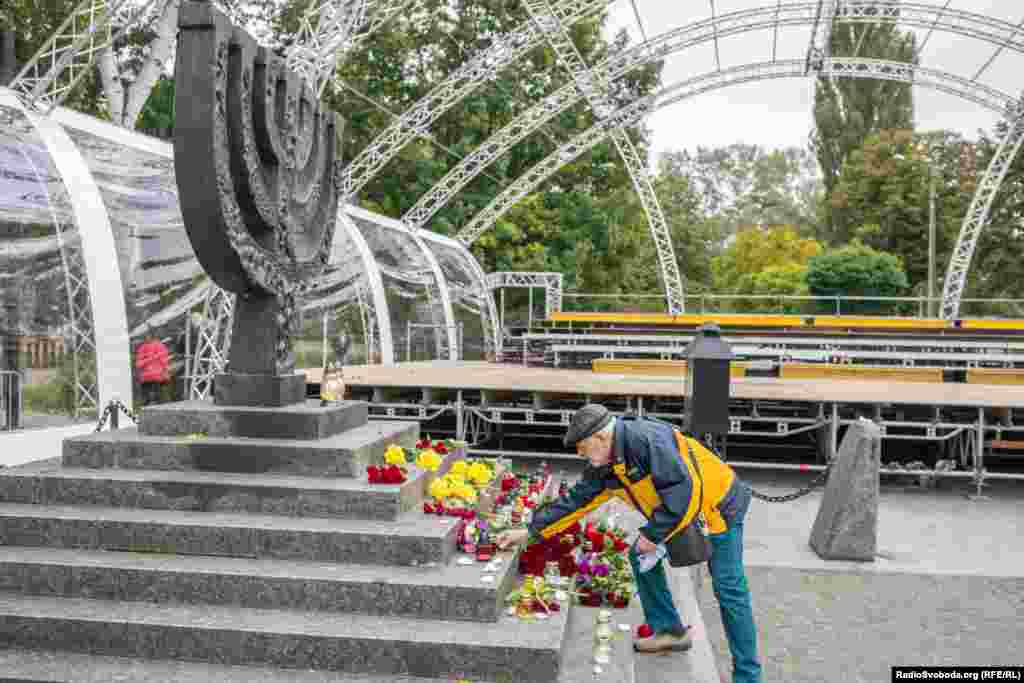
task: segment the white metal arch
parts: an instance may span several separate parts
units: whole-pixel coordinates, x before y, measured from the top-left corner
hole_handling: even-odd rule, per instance
[[[370,288],[370,298],[362,297],[360,302],[364,317],[375,320],[377,324],[369,325],[369,334],[366,341],[368,347],[367,361],[372,362],[372,350],[379,351],[380,365],[394,365],[394,349],[390,315],[380,270],[364,237],[346,213],[347,206],[341,204],[338,211],[338,220],[341,228],[352,240],[360,254]]]
[[[641,159],[625,127],[616,127],[609,130],[609,135],[626,167],[646,215],[659,263],[659,273],[664,287],[668,313],[675,315],[685,311],[685,290],[674,251],[670,232],[647,169],[647,159]],[[573,83],[586,99],[598,119],[604,119],[616,109],[610,96],[610,84],[603,71],[590,69],[572,41],[568,30],[553,11],[550,0],[522,0],[533,22],[544,33],[546,41],[555,53],[557,61],[568,71]]]
[[[508,35],[497,37],[493,45],[461,66],[405,112],[384,131],[380,134],[346,166],[341,175],[340,192],[343,201],[353,201],[357,193],[407,144],[416,137],[428,134],[430,125],[450,108],[481,85],[493,79],[498,71],[541,44],[544,36],[532,24],[528,24]],[[565,25],[570,25],[602,9],[613,0],[558,0],[554,8],[556,16]]]
[[[949,73],[903,63],[880,60],[834,58],[825,60],[818,75],[846,78],[870,78],[905,82],[946,92],[974,102],[997,112],[1004,113],[1015,107],[1015,99],[1008,95]],[[736,85],[773,79],[805,77],[805,60],[780,60],[739,66],[724,70],[718,70],[668,86],[655,95],[639,100],[619,109],[612,118],[620,121],[617,125],[627,125],[638,120],[651,111],[708,92]],[[458,236],[460,240],[469,245],[493,225],[500,216],[564,165],[605,139],[608,134],[609,120],[594,125],[554,151],[519,178],[472,219]]]
[[[410,236],[424,256],[432,277],[426,279],[425,283],[431,296],[440,301],[444,324],[444,336],[447,346],[448,355],[450,360],[458,360],[459,356],[457,327],[455,321],[448,285],[440,266],[429,247],[424,243],[424,239],[419,230],[411,229],[399,220],[366,211],[359,207],[350,204],[345,207],[347,213],[362,218],[368,222],[383,223]]]
[[[713,20],[706,19],[669,31],[599,64],[595,69],[603,69],[608,80],[616,79],[641,66],[689,48],[720,38],[782,26],[813,25],[816,20],[817,2],[799,2],[720,15]],[[572,83],[546,97],[482,143],[417,200],[401,219],[409,225],[421,228],[461,190],[491,163],[544,124],[580,100],[582,96]],[[999,45],[1005,45],[1011,50],[1024,53],[1024,35],[1014,38],[1014,25],[996,19],[929,6],[912,7],[902,14],[885,11],[878,20],[906,24],[910,26],[948,31]],[[837,22],[862,23],[877,19],[866,10],[868,5],[889,8],[891,2],[857,4],[856,9],[846,6],[836,17]],[[989,97],[998,98],[1002,95],[994,91]],[[982,84],[976,84],[979,90],[986,89]]]
[[[88,288],[91,329],[78,329],[72,342],[83,346],[79,351],[95,348],[96,378],[95,393],[89,396],[87,387],[80,387],[80,394],[76,399],[77,408],[90,407],[98,409],[114,399],[129,403],[132,399],[132,368],[125,297],[113,234],[107,208],[87,166],[78,149],[58,120],[36,114],[24,106],[11,90],[0,87],[0,103],[22,112],[35,127],[67,189],[80,239],[81,256]],[[73,288],[77,284],[69,280],[65,285]]]

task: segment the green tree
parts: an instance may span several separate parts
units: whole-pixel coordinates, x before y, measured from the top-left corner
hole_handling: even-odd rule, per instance
[[[816,83],[814,107],[815,128],[811,135],[811,142],[818,158],[826,194],[830,196],[838,183],[841,171],[851,153],[862,145],[869,135],[888,129],[913,129],[914,113],[912,86],[902,82],[875,79],[819,78]],[[835,56],[854,56],[918,64],[916,37],[911,33],[902,31],[892,23],[836,23],[831,34],[831,54]]]
[[[808,263],[806,277],[807,288],[812,295],[825,297],[844,296],[871,297],[894,297],[906,295],[908,281],[899,257],[875,250],[857,241],[843,247],[825,252],[811,258]],[[892,313],[900,308],[891,303],[872,301],[843,302],[842,313]],[[822,311],[835,312],[832,302],[821,302],[820,307]]]
[[[174,82],[173,78],[161,77],[155,85],[140,114],[135,129],[161,137],[170,137],[174,126],[174,103],[175,97]]]
[[[973,189],[962,181],[964,140],[958,135],[944,131],[916,135],[908,131],[881,131],[870,136],[860,148],[851,154],[827,205],[836,229],[834,235],[841,244],[855,238],[871,247],[900,256],[911,284],[918,293],[925,293],[927,285],[930,186],[934,179],[936,199],[936,256],[937,270],[947,263]]]
[[[741,295],[803,295],[807,293],[803,277],[809,259],[821,252],[821,246],[815,240],[801,236],[795,227],[789,225],[767,226],[752,225],[742,228],[719,255],[712,259],[714,292]],[[796,311],[801,305],[797,302],[784,303],[780,300],[744,299],[740,298],[724,302],[721,306],[741,311],[762,310],[775,310]]]

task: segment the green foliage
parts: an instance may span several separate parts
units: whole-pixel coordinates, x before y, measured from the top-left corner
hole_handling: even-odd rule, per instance
[[[174,82],[172,78],[161,77],[154,86],[152,91],[138,118],[135,129],[162,137],[170,137],[174,126],[174,105],[175,97]]]
[[[769,227],[749,226],[739,231],[726,249],[713,259],[714,292],[745,295],[779,295],[794,296],[807,294],[804,277],[809,260],[821,252],[821,245],[813,239],[802,237],[794,226],[778,225]],[[770,311],[798,312],[802,305],[798,302],[786,302],[782,300],[736,299],[715,306],[740,311]]]
[[[908,281],[901,262],[897,256],[875,250],[870,247],[855,241],[849,245],[820,254],[811,258],[807,266],[806,283],[811,295],[823,296],[896,297],[905,295],[908,287]],[[863,302],[844,302],[842,313],[891,314],[900,308],[891,303],[867,301]],[[823,302],[820,306],[822,311],[834,312],[834,306],[829,302]]]
[[[960,136],[944,132],[920,135],[902,131],[885,131],[871,135],[860,148],[852,152],[827,205],[835,228],[834,237],[842,244],[854,238],[873,248],[900,256],[910,283],[921,295],[927,291],[928,245],[930,185],[934,176],[936,199],[936,270],[940,271],[948,261],[974,187],[964,187],[962,161],[965,144]],[[936,279],[941,280],[943,272],[936,272]],[[936,282],[936,291],[942,288],[941,282]]]
[[[818,78],[815,94],[814,111],[815,128],[811,138],[823,176],[826,193],[830,195],[838,182],[841,171],[851,153],[862,145],[869,135],[884,130],[913,129],[914,111],[912,88],[910,84],[887,80],[838,78]],[[837,56],[854,56],[914,64],[918,63],[916,39],[913,33],[902,31],[892,23],[866,23],[850,24],[836,22],[831,35],[831,54]]]
[[[26,414],[74,415],[75,409],[74,358],[69,352],[57,357],[56,371],[50,381],[43,384],[27,385],[23,387],[24,410]],[[95,375],[95,359],[87,354],[80,354],[79,363],[80,376],[86,382]]]

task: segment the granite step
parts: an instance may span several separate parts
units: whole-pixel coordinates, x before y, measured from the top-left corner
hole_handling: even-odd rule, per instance
[[[139,433],[156,436],[183,436],[195,433],[204,433],[213,437],[232,437],[314,440],[328,437],[368,424],[368,404],[362,401],[344,401],[322,406],[320,400],[311,400],[303,403],[280,407],[219,406],[207,401],[187,401],[149,406],[142,409],[139,419]]]
[[[180,606],[17,595],[0,593],[0,648],[53,649],[58,643],[61,650],[93,654],[209,662],[224,665],[261,665],[394,676],[450,677],[474,679],[555,683],[559,674],[561,653],[570,607],[547,619],[524,625],[517,618],[504,615],[495,623],[484,623],[407,619],[335,613],[254,609],[214,606]]]
[[[82,654],[41,650],[7,649],[0,651],[0,681],[22,683],[453,683],[451,678],[431,678],[398,676],[347,675],[332,671],[291,670],[270,667],[221,665],[207,663]]]
[[[420,508],[423,498],[425,472],[410,467],[408,480],[400,485],[370,485],[365,478],[331,478],[273,474],[252,475],[225,472],[125,469],[114,468],[100,469],[61,467],[60,457],[0,470],[0,502],[51,505],[80,505],[211,512],[245,512],[303,517],[320,517],[395,520],[403,513]]]
[[[454,553],[457,527],[455,518],[441,518],[424,515],[418,510],[403,514],[391,522],[362,520],[291,517],[237,513],[148,510],[91,506],[56,506],[0,503],[0,545],[99,549],[168,554],[288,559],[360,564],[413,566],[433,562],[446,565]]]
[[[328,438],[315,440],[281,439],[258,439],[242,437],[208,437],[198,438],[143,435],[133,428],[115,430],[64,439],[62,461],[66,467],[147,469],[156,470],[194,470],[258,474],[269,473],[340,477],[364,476],[366,464],[375,459],[392,443],[411,448],[418,438],[419,426],[417,422],[372,422]]]
[[[501,553],[504,561],[489,583],[482,582],[484,563],[464,566],[454,562],[438,567],[390,567],[385,573],[377,566],[296,561],[160,555],[121,552],[11,546],[0,546],[0,591],[12,591],[30,595],[74,597],[173,604],[205,604],[267,609],[301,609],[441,620],[493,622],[500,617],[505,597],[517,579],[513,553]]]

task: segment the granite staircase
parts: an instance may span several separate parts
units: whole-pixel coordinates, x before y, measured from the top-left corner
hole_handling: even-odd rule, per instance
[[[509,553],[491,584],[482,580],[481,565],[464,566],[454,562],[456,520],[421,514],[427,480],[417,473],[402,485],[368,485],[364,465],[393,442],[410,447],[418,437],[418,424],[405,422],[368,422],[365,402],[303,403],[277,408],[219,406],[195,401],[145,408],[136,427],[66,439],[62,456],[0,471],[0,677],[28,681],[348,681],[459,680],[551,682],[566,680],[562,661],[573,609],[525,626],[502,611],[503,599],[516,580],[514,557]]]

